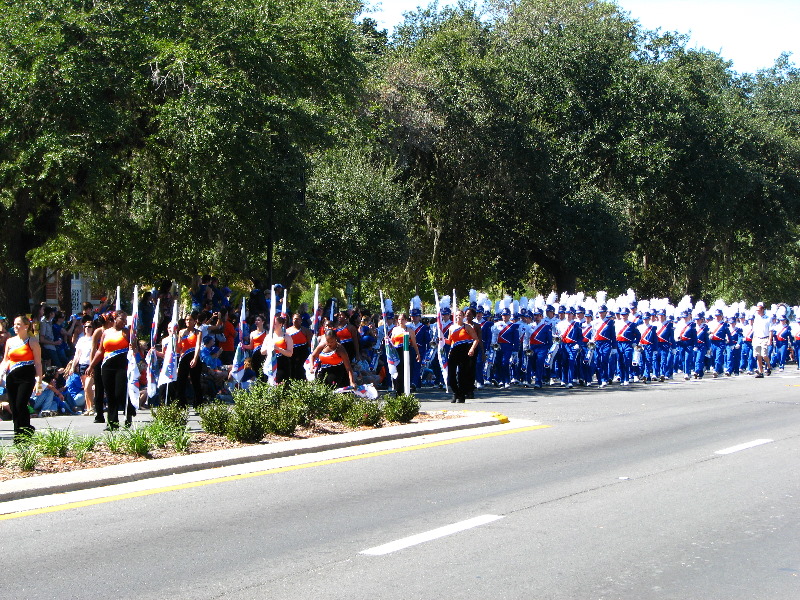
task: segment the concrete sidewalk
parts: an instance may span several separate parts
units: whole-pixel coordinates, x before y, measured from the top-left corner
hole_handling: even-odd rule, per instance
[[[468,413],[465,417],[416,424],[402,425],[314,438],[248,446],[244,447],[94,468],[22,478],[0,482],[0,502],[68,492],[181,473],[343,448],[459,430],[486,427],[508,422],[505,416],[495,413],[482,412]],[[61,428],[71,427],[76,432],[82,432],[84,426],[91,423],[92,417],[55,417],[47,420],[51,426]],[[190,422],[191,429],[197,429],[197,418]],[[45,421],[37,418],[37,425]]]

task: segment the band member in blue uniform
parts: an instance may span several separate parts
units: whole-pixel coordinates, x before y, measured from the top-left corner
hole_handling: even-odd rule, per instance
[[[794,352],[794,356],[797,363],[797,369],[800,370],[800,313],[795,316],[795,322],[792,326],[792,343]]]
[[[527,340],[524,340],[524,345],[529,357],[528,364],[529,377],[533,382],[534,389],[541,389],[545,376],[545,363],[549,349],[552,343],[552,328],[550,322],[543,318],[543,310],[541,308],[533,310],[533,321],[527,335]]]
[[[583,385],[587,386],[591,384],[593,379],[596,362],[594,358],[594,353],[588,353],[588,344],[593,343],[591,340],[593,331],[592,324],[592,315],[591,311],[586,311],[582,306],[578,306],[576,316],[581,324],[582,335],[581,346],[581,356],[578,361],[578,367],[579,379]]]
[[[791,331],[786,313],[783,313],[778,316],[779,323],[774,326],[775,335],[774,336],[775,358],[774,365],[780,372],[784,370],[787,359],[789,342],[792,338]]]
[[[742,323],[742,349],[740,361],[740,370],[752,375],[756,365],[756,360],[753,351],[753,334],[754,334],[752,313],[744,316]]]
[[[728,326],[731,336],[726,348],[725,367],[726,375],[730,376],[729,374],[738,376],[740,373],[740,365],[743,334],[742,326],[739,322],[739,313],[737,312],[733,317],[728,319]]]
[[[674,326],[672,322],[667,319],[666,309],[660,309],[657,313],[656,333],[657,339],[657,348],[654,359],[655,365],[655,375],[662,383],[666,379],[671,379],[673,375],[673,350],[675,345],[674,334]]]
[[[495,324],[492,331],[492,343],[497,352],[495,361],[497,380],[499,384],[507,388],[510,387],[511,378],[510,367],[510,360],[513,353],[517,347],[519,339],[519,324],[511,321],[511,310],[505,307],[501,312],[501,321]]]
[[[411,311],[411,322],[419,351],[424,356],[428,349],[432,340],[430,327],[421,320],[422,310],[414,307]],[[423,363],[414,356],[411,356],[411,380],[412,386],[417,390],[421,388],[421,376],[422,372],[421,365]]]
[[[607,386],[611,381],[613,375],[610,371],[610,363],[609,361],[612,349],[616,347],[616,336],[614,319],[609,314],[606,305],[601,305],[598,310],[598,317],[595,324],[592,339],[595,344],[595,350],[598,372],[598,380],[601,388]]]
[[[694,369],[694,349],[696,337],[696,331],[695,324],[688,310],[684,310],[681,314],[681,320],[675,325],[675,339],[678,350],[678,354],[676,358],[676,367],[680,367],[684,374],[684,380],[689,380]]]
[[[620,327],[616,332],[616,337],[618,352],[618,357],[621,382],[623,386],[628,386],[633,376],[632,360],[633,358],[633,346],[638,342],[640,338],[638,329],[633,322],[627,320],[630,311],[626,306],[620,309],[622,319],[616,323]]]
[[[583,339],[583,334],[580,321],[576,320],[576,310],[573,306],[566,310],[566,318],[558,324],[557,330],[561,339],[561,377],[562,385],[566,385],[567,388],[573,388],[573,381],[575,377],[577,361],[580,355],[580,345]]]
[[[728,324],[724,319],[723,313],[721,309],[715,309],[712,320],[707,324],[709,344],[710,344],[713,373],[713,377],[717,378],[720,374],[724,372],[726,376],[731,376],[730,365],[725,363],[725,355],[728,344],[732,339]]]
[[[701,311],[695,317],[696,335],[694,349],[694,367],[693,376],[697,379],[702,379],[704,375],[707,355],[709,348],[709,333],[705,318],[705,313]]]
[[[657,375],[658,347],[657,324],[650,311],[646,311],[643,315],[643,323],[639,326],[640,336],[640,345],[642,349],[642,363],[640,366],[640,371],[645,382],[656,379]]]

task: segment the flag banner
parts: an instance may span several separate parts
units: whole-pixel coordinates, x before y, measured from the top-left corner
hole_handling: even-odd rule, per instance
[[[319,360],[312,361],[310,355],[304,363],[304,368],[306,376],[307,381],[314,381],[316,377],[316,374],[320,364]]]
[[[358,397],[373,400],[378,399],[378,392],[372,383],[366,384],[355,387],[349,386],[342,387],[334,390],[334,393],[352,393]]]
[[[127,393],[129,402],[137,409],[139,408],[140,374],[141,374],[137,360],[138,352],[138,286],[134,286],[132,310],[132,316],[129,331],[129,341],[127,375]],[[135,352],[133,348],[137,348]]]
[[[147,366],[147,388],[148,398],[152,398],[156,396],[158,388],[159,371],[158,358],[155,348],[151,348],[148,353],[146,360]]]
[[[440,301],[438,296],[438,292],[434,289],[436,308],[437,338],[437,351],[443,380],[446,388],[448,387],[448,354],[445,347],[445,338],[442,325],[441,310]]]
[[[245,350],[241,347],[245,342],[245,329],[243,325],[246,313],[245,299],[243,296],[240,317],[237,323],[236,330],[236,335],[238,341],[232,365],[232,376],[240,385],[244,375],[245,368],[244,363],[246,356]]]
[[[175,351],[175,341],[174,336],[170,336],[167,341],[166,347],[164,350],[164,358],[162,368],[158,380],[158,386],[168,384],[177,381],[177,355]]]
[[[399,358],[393,348],[390,340],[391,332],[389,329],[386,316],[386,305],[383,296],[382,290],[379,290],[379,294],[382,312],[383,322],[383,328],[384,338],[383,342],[386,350],[387,367],[390,375],[393,380],[397,378],[398,374],[397,366],[399,365]]]

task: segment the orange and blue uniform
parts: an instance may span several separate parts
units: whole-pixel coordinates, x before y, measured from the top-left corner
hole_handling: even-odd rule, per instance
[[[34,364],[34,358],[33,351],[30,346],[30,337],[23,340],[18,337],[14,337],[7,342],[8,349],[7,358],[9,366],[7,371],[11,372],[18,368]]]

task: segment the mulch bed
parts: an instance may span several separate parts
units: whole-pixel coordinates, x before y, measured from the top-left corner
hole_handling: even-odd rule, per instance
[[[171,457],[181,455],[172,446],[153,449],[146,457],[110,452],[101,441],[95,451],[87,452],[83,461],[78,461],[74,456],[58,457],[42,456],[33,471],[22,471],[10,460],[11,464],[0,465],[0,481],[56,473]],[[259,444],[311,438],[372,429],[369,427],[351,428],[339,422],[321,420],[314,423],[313,427],[298,428],[293,436],[281,436],[269,434]],[[196,432],[192,434],[188,451],[183,454],[194,454],[241,447],[251,445],[233,441],[225,437],[202,432]],[[433,411],[421,413],[411,421],[412,424],[464,417],[464,413],[457,411]],[[383,427],[402,425],[402,423],[384,422]]]

